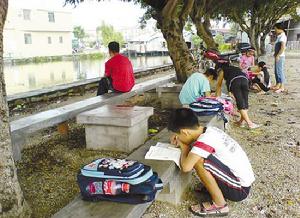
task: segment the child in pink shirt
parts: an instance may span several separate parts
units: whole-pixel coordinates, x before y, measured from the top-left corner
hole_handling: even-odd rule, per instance
[[[243,55],[240,60],[240,67],[245,74],[246,74],[248,79],[251,79],[251,73],[249,68],[250,68],[255,65],[254,58],[255,49],[252,47],[247,50],[246,54]]]

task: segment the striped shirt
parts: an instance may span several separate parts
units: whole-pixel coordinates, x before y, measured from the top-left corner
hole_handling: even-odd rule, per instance
[[[212,155],[222,162],[226,166],[228,167],[233,174],[237,177],[240,182],[241,186],[245,187],[249,187],[253,183],[255,179],[253,171],[250,163],[248,158],[246,154],[238,143],[223,131],[215,127],[208,127],[204,133],[200,135],[198,139],[193,145],[191,152],[205,159]]]

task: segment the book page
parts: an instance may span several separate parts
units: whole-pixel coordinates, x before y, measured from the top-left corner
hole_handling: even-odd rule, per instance
[[[181,150],[178,148],[176,148],[169,144],[165,143],[157,143],[158,146],[151,146],[148,152],[146,153],[145,158],[146,159],[161,160],[165,160],[174,161],[179,168],[180,166],[180,160]]]
[[[176,148],[175,145],[173,145],[169,143],[156,142],[158,143],[154,146],[159,147],[170,148],[168,147],[172,148]]]

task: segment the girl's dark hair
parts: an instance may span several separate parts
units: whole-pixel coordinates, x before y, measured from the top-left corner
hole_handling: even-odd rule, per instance
[[[176,109],[171,112],[168,123],[168,130],[169,130],[176,133],[180,133],[180,130],[185,128],[190,129],[195,129],[199,127],[199,124],[198,119],[195,113],[191,109],[187,108],[178,108],[180,109]]]
[[[273,26],[276,27],[277,29],[284,30],[283,23],[277,23]]]
[[[213,75],[211,76],[213,76],[213,80],[216,80],[218,77],[217,71],[216,70],[212,68],[208,68],[205,72],[204,74],[207,76]]]
[[[264,68],[266,65],[267,64],[263,61],[261,61],[258,63],[258,67]]]

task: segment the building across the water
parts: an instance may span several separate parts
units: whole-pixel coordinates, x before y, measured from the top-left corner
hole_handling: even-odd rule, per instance
[[[33,8],[27,7],[24,3],[24,7],[16,6],[12,4],[9,7],[6,22],[4,28],[4,58],[10,58],[14,59],[23,58],[27,58],[39,56],[47,56],[68,55],[72,54],[72,14],[70,11],[62,9],[45,9],[45,7],[39,7]]]

